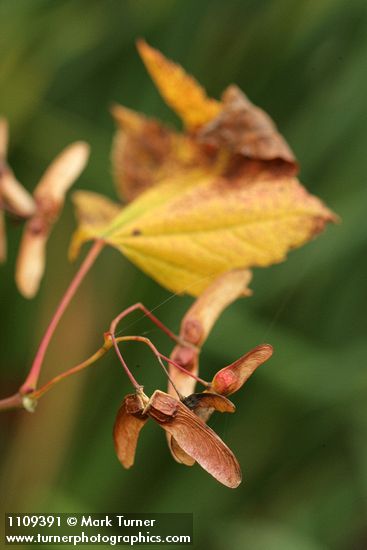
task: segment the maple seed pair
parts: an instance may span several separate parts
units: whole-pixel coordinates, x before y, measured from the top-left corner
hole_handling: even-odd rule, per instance
[[[7,120],[0,117],[0,263],[6,262],[7,247],[4,211],[25,222],[23,234],[17,259],[15,279],[19,290],[24,297],[33,298],[37,292],[45,270],[46,254],[46,246],[51,231],[61,212],[67,191],[78,177],[85,167],[89,156],[89,145],[83,141],[74,142],[67,147],[51,162],[31,195],[16,178],[7,161],[7,156],[9,132]]]
[[[117,415],[113,431],[114,443],[117,456],[123,466],[128,469],[133,465],[138,438],[141,430],[150,417],[166,431],[170,450],[176,461],[191,466],[196,462],[221,483],[231,488],[235,488],[240,484],[242,477],[240,467],[236,458],[230,449],[206,423],[214,411],[235,413],[235,405],[225,396],[239,390],[257,368],[271,357],[274,348],[268,344],[263,344],[256,347],[236,361],[217,372],[211,382],[203,393],[193,393],[180,399],[159,390],[155,391],[150,399],[144,393],[142,388],[138,388],[135,394],[130,394],[125,397]]]
[[[180,447],[218,481],[231,488],[235,488],[241,483],[242,477],[240,466],[236,458],[232,452],[212,429],[207,426],[190,408],[196,409],[202,407],[209,407],[221,411],[234,412],[235,406],[227,399],[219,395],[211,394],[195,394],[181,401],[174,397],[159,390],[155,391],[150,400],[141,389],[134,394],[130,394],[125,397],[117,415],[113,431],[115,448],[118,457],[124,468],[129,468],[133,465],[137,443],[140,432],[147,420],[151,418],[161,426],[169,435],[173,437]]]

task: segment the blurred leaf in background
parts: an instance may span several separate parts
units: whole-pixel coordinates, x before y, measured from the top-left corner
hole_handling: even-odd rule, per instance
[[[201,355],[202,376],[207,377],[264,340],[274,345],[274,355],[234,398],[238,413],[229,423],[225,418],[214,419],[213,426],[240,459],[246,481],[235,492],[220,486],[198,467],[186,468],[174,463],[159,439],[164,437],[157,426],[148,426],[133,469],[125,473],[114,456],[111,431],[114,416],[126,389],[126,381],[112,355],[89,372],[67,381],[42,400],[35,416],[22,411],[1,414],[1,509],[8,511],[185,511],[194,512],[196,548],[246,548],[266,550],[363,549],[367,547],[367,349],[365,312],[367,305],[367,238],[365,154],[367,143],[366,108],[367,8],[365,1],[272,0],[188,1],[170,0],[54,0],[3,0],[0,5],[0,112],[9,118],[11,129],[9,160],[21,182],[31,191],[51,158],[68,143],[80,139],[91,143],[91,160],[77,185],[114,197],[109,158],[113,126],[108,110],[114,100],[178,127],[178,122],[153,89],[135,50],[135,39],[140,36],[178,62],[199,79],[213,98],[232,81],[272,116],[300,160],[302,182],[343,218],[343,225],[329,228],[318,240],[291,254],[286,263],[256,272],[253,297],[232,306],[218,322]],[[175,331],[191,299],[171,296],[111,250],[105,250],[62,321],[45,363],[46,378],[83,359],[98,346],[112,316],[139,299],[150,308],[160,305],[156,314]],[[22,228],[9,226],[9,261],[1,270],[1,395],[13,392],[26,374],[44,327],[75,268],[66,261],[67,244],[75,224],[69,202],[49,242],[49,263],[43,286],[35,301],[27,302],[16,293],[13,275],[16,248]],[[148,352],[131,344],[125,355],[133,370],[144,369],[147,391],[165,383]],[[168,354],[171,346],[144,320],[126,328],[126,332],[146,332]]]

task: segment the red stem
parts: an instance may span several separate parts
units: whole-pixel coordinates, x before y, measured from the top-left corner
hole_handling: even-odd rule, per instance
[[[52,388],[56,384],[62,380],[85,369],[93,364],[100,358],[109,350],[111,346],[107,346],[106,344],[98,349],[94,354],[84,361],[55,377],[45,384],[40,388],[28,395],[33,399],[37,400]]]
[[[139,309],[143,311],[146,316],[161,330],[176,343],[181,343],[180,339],[140,302],[139,302],[127,308],[111,321],[109,334],[118,357],[132,385],[138,390],[142,388],[134,377],[123,358],[118,346],[116,339],[116,329],[119,322],[129,314]],[[141,339],[149,345],[161,362],[158,351],[148,339]],[[161,363],[162,367],[166,370],[164,364]],[[167,371],[166,374],[169,376]]]
[[[18,392],[25,394],[34,391],[37,385],[46,351],[61,318],[82,281],[92,266],[104,245],[103,240],[98,240],[93,244],[62,298],[50,322],[42,339],[29,373],[25,381]]]
[[[18,393],[7,398],[1,399],[0,402],[0,411],[8,410],[16,408],[21,408],[23,407],[22,396]]]
[[[139,384],[131,372],[122,356],[122,355],[119,349],[118,344],[114,335],[115,334],[111,334],[111,338],[117,355],[129,379],[132,384],[135,388],[137,390],[141,390],[143,386]]]
[[[139,309],[144,312],[145,316],[146,316],[161,330],[171,339],[177,344],[182,344],[180,338],[176,335],[167,327],[149,310],[140,302],[139,302],[127,308],[116,317],[112,321],[110,325],[110,333],[116,336],[116,328],[119,322],[128,315],[134,311]]]
[[[41,387],[30,394],[29,395],[32,399],[37,400],[50,390],[54,385],[72,375],[78,373],[93,364],[105,354],[113,345],[114,348],[114,342],[111,334],[107,333],[110,337],[110,344],[108,340],[106,340],[104,345],[100,348],[91,356],[83,362],[56,376]],[[193,378],[198,382],[207,387],[209,383],[198,377],[174,361],[159,352],[150,339],[142,336],[125,336],[115,338],[115,343],[132,341],[144,343],[149,346],[167,373],[167,372],[161,360],[163,359],[187,375]],[[0,400],[0,411],[4,401],[4,408],[13,408],[15,404],[22,407],[22,403],[20,393],[5,400]]]
[[[142,336],[130,336],[126,337],[122,337],[118,339],[121,341],[133,341],[142,342],[146,344],[151,349],[158,359],[162,359],[176,368],[185,374],[194,379],[201,384],[208,387],[209,383],[192,373],[186,369],[178,363],[171,359],[166,356],[160,352],[158,350],[151,341],[150,339]]]

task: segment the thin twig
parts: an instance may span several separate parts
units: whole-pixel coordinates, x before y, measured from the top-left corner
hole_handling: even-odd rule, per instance
[[[43,362],[48,346],[62,316],[85,276],[91,268],[104,245],[103,240],[98,240],[93,244],[79,269],[73,278],[70,284],[62,298],[50,322],[42,339],[29,373],[25,381],[19,391],[22,395],[29,393],[35,389],[39,378]]]
[[[113,319],[110,325],[110,332],[116,336],[117,336],[116,331],[117,326],[121,320],[131,313],[137,310],[143,311],[146,316],[161,330],[172,340],[177,344],[183,344],[182,340],[175,334],[154,315],[145,305],[139,302],[127,308],[117,316]]]
[[[144,343],[149,346],[158,359],[162,359],[176,368],[188,376],[194,379],[199,383],[205,386],[211,385],[206,381],[202,379],[186,369],[181,365],[158,351],[158,350],[151,341],[150,339],[142,336],[128,336],[126,337],[119,337],[117,341],[135,341]]]

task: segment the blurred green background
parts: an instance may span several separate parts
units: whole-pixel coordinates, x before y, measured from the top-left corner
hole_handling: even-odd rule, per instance
[[[52,0],[1,0],[0,5],[0,111],[9,118],[11,126],[10,160],[19,179],[31,190],[49,162],[68,142],[83,138],[92,145],[91,161],[76,186],[114,196],[109,154],[114,125],[107,109],[114,100],[178,126],[178,122],[158,96],[135,50],[134,39],[142,36],[199,78],[210,94],[216,97],[233,81],[274,118],[300,160],[302,181],[342,217],[343,224],[330,228],[315,241],[290,255],[286,263],[254,272],[254,297],[237,302],[222,316],[204,349],[200,366],[205,378],[264,340],[274,346],[275,354],[234,398],[238,414],[214,418],[212,425],[235,452],[244,470],[245,482],[235,491],[223,487],[197,466],[190,469],[174,463],[167,450],[163,431],[152,423],[142,433],[134,469],[124,472],[114,455],[111,433],[115,413],[129,386],[112,354],[87,372],[66,381],[42,400],[34,416],[21,411],[1,414],[1,509],[6,511],[133,512],[183,511],[195,513],[195,547],[211,550],[278,550],[367,549],[367,342],[366,338],[367,276],[366,154],[367,146],[367,3],[363,0],[227,0]],[[140,299],[150,308],[161,304],[155,313],[175,331],[191,299],[170,296],[113,250],[104,251],[63,320],[47,356],[43,380],[85,358],[98,347],[113,315]],[[12,273],[22,227],[9,223],[9,260],[0,270],[1,396],[13,393],[24,378],[46,323],[75,269],[65,258],[74,221],[69,201],[49,243],[47,272],[38,296],[30,303],[17,294]],[[128,362],[149,391],[166,383],[148,352],[132,343],[125,354]],[[144,319],[127,330],[147,334],[168,354],[170,344]]]

